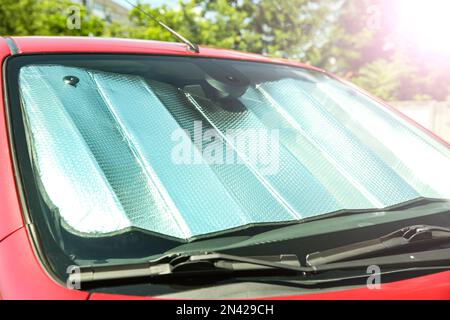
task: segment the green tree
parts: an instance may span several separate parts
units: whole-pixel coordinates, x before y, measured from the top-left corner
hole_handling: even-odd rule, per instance
[[[334,22],[329,33],[328,41],[322,49],[322,59],[317,61],[317,65],[347,78],[351,78],[356,71],[371,59],[366,56],[367,49],[376,50],[371,46],[375,37],[377,26],[373,25],[378,23],[374,12],[376,0],[360,0],[356,1],[348,0],[344,0],[337,3],[336,5]]]
[[[201,8],[202,16],[207,18],[213,26],[202,39],[207,39],[208,43],[219,43],[227,48],[243,50],[279,57],[287,57],[313,63],[321,60],[321,49],[326,43],[332,29],[334,5],[340,1],[336,0],[318,0],[314,1],[304,0],[208,0],[196,0],[197,5]]]
[[[387,99],[444,99],[449,96],[450,64],[448,57],[428,58],[413,53],[407,44],[390,43],[389,36],[394,18],[389,16],[392,0],[183,0],[179,0],[178,6],[153,6],[146,4],[137,5],[143,10],[160,19],[186,37],[199,44],[216,47],[233,49],[299,60],[327,69],[357,83],[380,97]],[[88,16],[85,7],[67,0],[2,0],[0,8],[0,35],[32,35],[109,36],[174,41],[173,36],[136,8],[130,11],[128,24],[104,21],[93,15]],[[73,5],[80,9],[81,17],[81,28],[70,29],[66,23]]]
[[[0,7],[0,34],[21,36],[30,35],[61,35],[84,36],[93,35],[98,37],[107,33],[106,27],[106,23],[97,17],[91,15],[88,20],[86,13],[86,9],[83,5],[73,3],[68,0],[2,0],[2,4]],[[80,28],[69,29],[66,21],[71,13],[69,9],[76,5],[80,10]]]
[[[401,80],[405,75],[412,71],[411,66],[404,62],[399,58],[397,58],[392,60],[378,59],[365,65],[359,70],[358,75],[352,78],[353,82],[377,96],[386,100],[399,100],[399,90],[402,84]]]
[[[220,0],[207,6],[200,4],[195,0],[188,1],[180,1],[177,8],[165,6],[154,7],[144,4],[138,4],[138,8],[133,8],[130,13],[132,25],[129,29],[130,36],[134,38],[139,38],[166,41],[174,41],[173,36],[145,14],[144,11],[154,17],[158,17],[167,25],[192,41],[204,45],[210,45],[221,48],[236,49],[251,51],[249,44],[258,39],[252,39],[248,36],[244,41],[242,34],[248,34],[246,20],[248,14],[239,11],[232,5],[225,0]]]

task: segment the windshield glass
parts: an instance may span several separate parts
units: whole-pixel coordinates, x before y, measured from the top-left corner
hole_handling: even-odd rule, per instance
[[[186,239],[256,224],[297,221],[345,209],[365,209],[384,208],[418,198],[450,199],[450,150],[390,110],[322,72],[280,65],[202,58],[136,56],[96,58],[92,55],[87,58],[68,57],[25,65],[19,72],[19,89],[29,151],[41,195],[65,230],[80,237],[103,237],[135,228],[179,239]]]

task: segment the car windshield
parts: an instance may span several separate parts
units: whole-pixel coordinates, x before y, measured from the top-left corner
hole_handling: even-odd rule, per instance
[[[73,56],[27,64],[21,67],[18,82],[29,153],[40,193],[65,230],[79,237],[93,238],[104,237],[134,228],[183,240],[252,225],[298,221],[345,209],[366,209],[385,208],[419,198],[450,199],[450,153],[448,147],[368,96],[320,71],[284,65],[203,58],[144,56],[85,56]]]

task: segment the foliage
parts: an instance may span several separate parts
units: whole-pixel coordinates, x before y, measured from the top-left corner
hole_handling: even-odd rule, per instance
[[[72,30],[67,28],[67,20],[70,13],[69,10],[73,4],[68,0],[2,0],[2,4],[0,7],[0,34],[5,35],[62,35],[85,36],[91,35],[100,36],[105,33],[105,22],[96,17],[91,17],[89,20],[81,19],[81,28]],[[81,17],[86,16],[86,8],[80,5]]]
[[[88,15],[85,7],[79,3],[75,4],[68,0],[3,0],[0,9],[0,35],[56,35],[125,37],[169,41],[175,41],[171,35],[143,14],[141,10],[161,19],[169,26],[193,41],[205,45],[259,53],[271,56],[296,59],[327,69],[353,81],[384,99],[444,99],[450,95],[450,75],[442,65],[450,65],[441,62],[427,63],[410,54],[407,48],[389,46],[389,25],[377,15],[377,10],[390,1],[386,0],[186,0],[180,0],[177,6],[138,4],[140,10],[134,8],[129,11],[129,24],[104,21],[93,15]],[[74,4],[81,10],[81,28],[69,29],[66,23]]]
[[[366,89],[375,95],[386,100],[398,100],[399,98],[398,94],[401,83],[399,80],[402,76],[410,71],[410,66],[397,59],[389,60],[379,59],[367,64],[360,69],[357,76],[352,79],[356,84]]]

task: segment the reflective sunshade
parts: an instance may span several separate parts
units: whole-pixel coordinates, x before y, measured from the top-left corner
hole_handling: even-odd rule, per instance
[[[197,60],[191,63],[184,58],[185,67],[179,69],[171,62],[159,62],[157,67],[110,70],[106,67],[39,64],[21,68],[19,82],[24,115],[33,163],[45,198],[58,212],[67,230],[82,236],[100,237],[132,227],[184,239],[253,224],[295,221],[344,209],[384,208],[421,197],[436,198],[450,198],[450,157],[449,150],[383,107],[344,85],[320,73],[294,68],[245,62]]]

